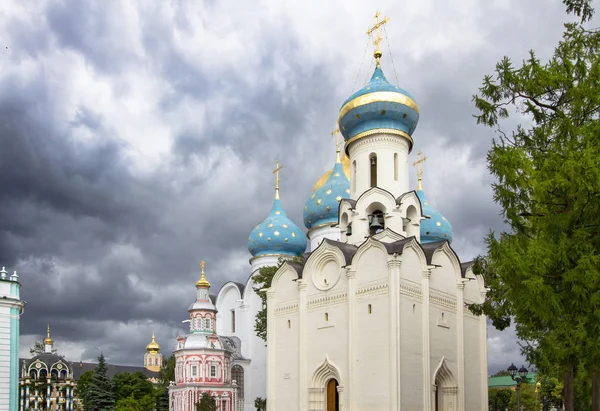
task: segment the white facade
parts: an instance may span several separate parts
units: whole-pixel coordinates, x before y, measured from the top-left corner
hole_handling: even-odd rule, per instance
[[[16,271],[9,277],[4,267],[0,271],[0,410],[16,411],[18,408],[18,384],[19,380],[18,369],[19,323],[23,308],[25,303],[20,298],[20,285]]]
[[[241,340],[242,354],[244,358],[248,359],[247,363],[241,364],[244,370],[244,381],[243,388],[240,384],[240,398],[244,403],[243,411],[255,411],[254,402],[256,398],[266,398],[266,344],[261,338],[257,337],[254,330],[256,314],[262,309],[262,301],[254,290],[254,283],[251,276],[263,266],[278,266],[279,256],[262,256],[252,258],[250,262],[251,266],[251,274],[245,284],[230,282],[223,285],[218,294],[215,305],[218,311],[217,318],[217,334],[225,336],[235,336]]]
[[[268,409],[325,410],[326,384],[332,378],[339,384],[339,410],[487,410],[487,363],[485,347],[486,319],[471,315],[463,303],[480,302],[484,295],[483,278],[475,278],[470,269],[462,268],[455,254],[445,241],[421,246],[414,238],[389,243],[370,238],[359,247],[326,241],[309,256],[301,272],[287,263],[280,268],[268,293]]]

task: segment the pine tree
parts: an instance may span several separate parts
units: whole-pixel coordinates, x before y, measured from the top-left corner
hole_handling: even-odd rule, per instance
[[[115,408],[115,403],[112,384],[107,374],[107,369],[103,353],[98,358],[98,364],[95,369],[91,380],[89,383],[85,397],[85,407],[86,411],[113,411]]]

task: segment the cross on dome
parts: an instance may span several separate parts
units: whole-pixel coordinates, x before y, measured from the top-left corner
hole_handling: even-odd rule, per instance
[[[283,167],[279,161],[280,160],[276,160],[276,167],[273,171],[273,174],[275,174],[275,187],[276,191],[275,198],[278,199],[279,199],[279,172]]]
[[[339,125],[335,130],[331,132],[331,136],[335,136],[336,152],[336,163],[341,163],[341,159],[340,155],[341,149],[340,151],[341,143],[340,134]]]
[[[205,261],[203,259],[200,264],[201,270],[201,274],[200,279],[196,282],[196,286],[197,288],[202,287],[206,287],[206,288],[210,287],[210,284],[206,278],[205,275],[204,269],[205,265]]]
[[[428,157],[425,157],[421,158],[422,153],[420,150],[417,155],[417,161],[413,162],[413,166],[417,166],[418,189],[418,190],[422,190],[422,174],[423,172],[422,167],[422,163],[426,161]]]
[[[370,36],[375,30],[375,37],[373,43],[375,47],[374,56],[376,60],[376,66],[380,68],[380,59],[382,55],[380,48],[380,43],[382,39],[379,31],[380,27],[384,25],[389,21],[389,17],[385,17],[382,21],[379,21],[380,14],[377,10],[374,19],[375,17],[375,25],[367,30],[367,35]]]

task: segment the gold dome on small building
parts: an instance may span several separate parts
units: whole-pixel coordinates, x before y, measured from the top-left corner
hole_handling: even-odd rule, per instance
[[[160,347],[158,343],[156,342],[154,333],[153,332],[151,342],[146,346],[146,350],[149,352],[158,352],[160,351]]]
[[[329,178],[334,168],[332,168],[320,176],[313,188],[312,192],[314,192],[325,184]],[[342,157],[341,161],[344,173],[350,181],[350,161],[348,156],[345,153]]]
[[[50,336],[50,326],[48,323],[47,330],[47,336],[43,341],[44,345],[53,345],[53,341],[51,337]]]
[[[196,282],[196,287],[198,288],[203,287],[207,288],[210,287],[210,283],[208,281],[205,276],[204,269],[205,264],[204,260],[202,260],[201,265],[201,275],[200,279]]]

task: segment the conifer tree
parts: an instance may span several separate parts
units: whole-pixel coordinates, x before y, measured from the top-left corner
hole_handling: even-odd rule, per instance
[[[115,403],[112,384],[107,374],[107,369],[104,357],[102,353],[98,358],[98,364],[95,369],[91,380],[87,388],[86,399],[86,411],[113,411],[115,408]]]

